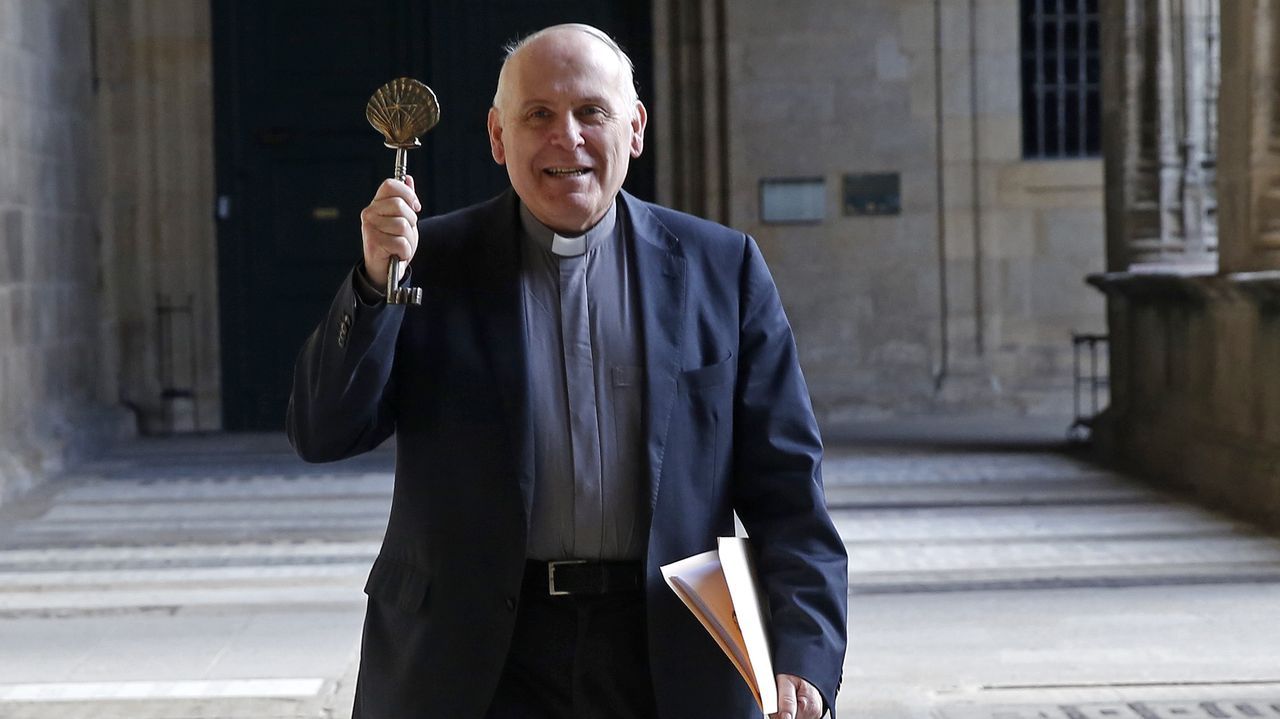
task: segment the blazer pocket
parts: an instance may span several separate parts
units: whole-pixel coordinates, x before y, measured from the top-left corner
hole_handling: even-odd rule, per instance
[[[392,605],[405,613],[417,613],[425,606],[430,584],[430,579],[428,573],[414,566],[379,556],[372,566],[364,591],[368,596]]]
[[[680,383],[690,390],[702,388],[716,387],[731,382],[735,375],[736,363],[734,356],[731,351],[727,357],[713,364],[680,372]]]

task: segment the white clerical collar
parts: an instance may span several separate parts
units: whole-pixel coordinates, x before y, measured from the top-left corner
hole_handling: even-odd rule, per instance
[[[555,233],[552,238],[551,248],[551,252],[559,256],[576,256],[584,254],[586,250],[586,234],[573,237],[565,237]]]
[[[538,220],[522,202],[520,206],[521,225],[524,232],[540,246],[558,257],[570,257],[582,255],[600,243],[612,237],[616,226],[617,204],[615,200],[600,221],[581,235],[565,236],[556,233]]]

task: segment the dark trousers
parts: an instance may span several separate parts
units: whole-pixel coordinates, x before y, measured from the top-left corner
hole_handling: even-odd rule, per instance
[[[510,653],[486,719],[656,719],[656,712],[648,661],[644,594],[640,591],[621,592],[595,596],[547,596],[545,583],[540,591],[526,591],[521,599]]]

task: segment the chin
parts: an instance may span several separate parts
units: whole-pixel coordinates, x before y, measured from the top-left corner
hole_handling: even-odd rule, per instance
[[[576,208],[557,208],[548,214],[557,226],[568,231],[585,231],[592,223],[591,219],[593,214],[592,208]]]

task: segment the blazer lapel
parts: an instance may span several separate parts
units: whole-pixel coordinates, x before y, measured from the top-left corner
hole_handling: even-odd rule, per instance
[[[490,368],[502,398],[511,444],[515,450],[517,475],[524,506],[527,528],[531,512],[533,484],[533,457],[532,424],[528,395],[527,343],[521,282],[518,219],[515,193],[509,190],[494,201],[492,211],[487,214],[479,238],[485,250],[477,255],[474,289],[478,323],[482,340],[487,350]]]
[[[646,445],[650,484],[650,512],[655,508],[661,480],[671,409],[676,396],[681,340],[684,334],[685,303],[686,299],[685,262],[678,239],[659,221],[645,205],[625,192],[619,192],[619,199],[624,202],[635,251],[646,369],[644,424],[646,428]]]

